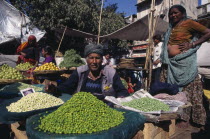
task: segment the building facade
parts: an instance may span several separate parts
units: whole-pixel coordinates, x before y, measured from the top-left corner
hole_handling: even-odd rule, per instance
[[[157,15],[161,15],[164,20],[168,21],[168,13],[169,9],[172,5],[179,4],[185,7],[186,8],[188,17],[193,19],[197,19],[198,13],[198,9],[197,9],[199,1],[200,0],[155,0],[155,14]],[[150,13],[151,1],[153,0],[137,0],[137,17],[138,19],[143,17]]]

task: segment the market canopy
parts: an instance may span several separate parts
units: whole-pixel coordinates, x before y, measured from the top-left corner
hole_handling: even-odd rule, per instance
[[[149,24],[148,20],[148,16],[146,16],[142,18],[120,29],[114,32],[107,35],[101,36],[99,37],[102,39],[112,39],[129,40],[145,40],[148,38],[149,32],[148,26]],[[98,36],[96,35],[70,28],[67,28],[65,34],[66,35],[77,37],[95,38]],[[159,18],[157,20],[157,25],[155,34],[162,34],[166,31],[168,27],[168,23],[165,21]],[[55,29],[55,31],[62,35],[63,31],[64,33],[65,27],[61,27],[63,28],[59,28]]]
[[[149,27],[148,16],[148,15],[140,19],[118,30],[110,34],[99,37],[102,38],[113,39],[128,40],[146,40],[148,38],[149,32],[148,25]],[[165,33],[168,27],[168,22],[165,21],[160,18],[158,18],[157,21],[156,30],[155,34],[161,34]]]
[[[65,35],[77,37],[94,38],[98,37],[96,36],[98,35],[94,35],[90,33],[85,32],[70,28],[67,27],[66,32],[65,29],[65,27],[60,27],[62,28],[56,28],[55,31],[60,34],[63,34],[64,30],[65,32]]]
[[[0,0],[0,44],[7,42],[9,42],[12,40],[16,39],[20,39],[23,41],[27,41],[28,36],[31,35],[35,35],[37,39],[38,40],[44,36],[45,32],[46,31],[41,31],[37,28],[32,25],[29,18],[24,14],[18,10],[13,6],[6,1],[4,0]]]

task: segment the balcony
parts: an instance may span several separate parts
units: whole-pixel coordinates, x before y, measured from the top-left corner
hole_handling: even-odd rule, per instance
[[[198,19],[208,17],[210,16],[210,2],[208,3],[207,3],[203,5],[197,7],[198,11]]]

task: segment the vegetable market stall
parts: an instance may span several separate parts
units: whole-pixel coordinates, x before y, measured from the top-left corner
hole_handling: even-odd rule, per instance
[[[28,119],[27,120],[26,129],[28,137],[32,139],[43,139],[52,138],[56,139],[61,138],[72,138],[76,139],[83,138],[100,138],[104,139],[108,138],[113,139],[125,139],[133,137],[136,132],[142,127],[145,120],[144,116],[140,115],[139,113],[130,111],[124,110],[115,109],[111,108],[91,94],[86,92],[78,92],[69,100],[63,105],[56,110],[51,112],[43,113],[40,115],[36,115]]]
[[[121,105],[125,102],[132,102],[132,100],[136,100],[144,98],[154,98],[144,90],[143,90],[135,92],[132,97],[131,96],[124,98],[116,98],[118,99],[109,96],[105,98],[106,100],[111,102],[114,103],[117,108],[120,108],[138,112],[145,116],[146,118],[146,123],[144,124],[144,128],[143,130],[139,130],[137,134],[132,138],[136,139],[140,138],[151,139],[168,139],[168,138],[176,133],[175,120],[180,118],[181,114],[186,110],[191,108],[191,104],[189,103],[185,104],[182,102],[177,102],[173,100],[167,100],[166,102],[162,101],[165,103],[169,105],[171,110],[167,111],[154,111],[148,110],[148,112],[146,112],[139,110],[138,110],[134,105],[132,109],[131,106]],[[156,103],[158,102],[154,102],[154,104],[150,103],[143,104],[145,108],[151,106],[149,105],[153,106],[151,108],[156,105],[159,106],[157,108],[162,107],[157,105],[160,105]],[[135,102],[138,106],[143,105],[139,103],[146,103],[142,100],[137,103]]]
[[[0,84],[9,84],[17,82],[24,82],[28,83],[32,80],[27,78],[21,73],[21,72],[14,68],[9,66],[10,65],[4,64],[0,66]]]
[[[57,98],[46,93],[42,93],[43,89],[43,85],[31,85],[23,83],[13,83],[15,84],[8,85],[0,89],[0,93],[1,105],[0,109],[1,113],[0,118],[0,123],[8,124],[24,120],[29,117],[35,114],[39,113],[52,109],[57,108],[57,106],[62,104],[63,102],[61,99]],[[26,88],[32,88],[37,92],[29,94],[23,97],[20,91]]]

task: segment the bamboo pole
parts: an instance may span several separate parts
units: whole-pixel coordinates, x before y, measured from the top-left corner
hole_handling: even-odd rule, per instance
[[[55,54],[55,59],[57,54],[58,53],[62,42],[67,28],[67,26],[66,26],[62,35],[62,37],[59,44],[58,48]]]
[[[154,34],[154,22],[155,18],[154,20],[155,4],[155,0],[152,0],[151,4],[151,8],[149,16],[149,45],[147,49],[147,54],[146,58],[145,69],[147,70],[148,76],[146,80],[145,81],[145,89],[148,90],[149,90],[150,85],[151,81],[152,73],[152,61],[151,59],[153,46],[153,42],[152,38]]]
[[[97,44],[99,44],[100,38],[101,24],[101,19],[103,7],[103,4],[104,0],[102,0],[101,8],[100,13],[99,20],[98,33],[98,38],[97,36],[98,39]]]

